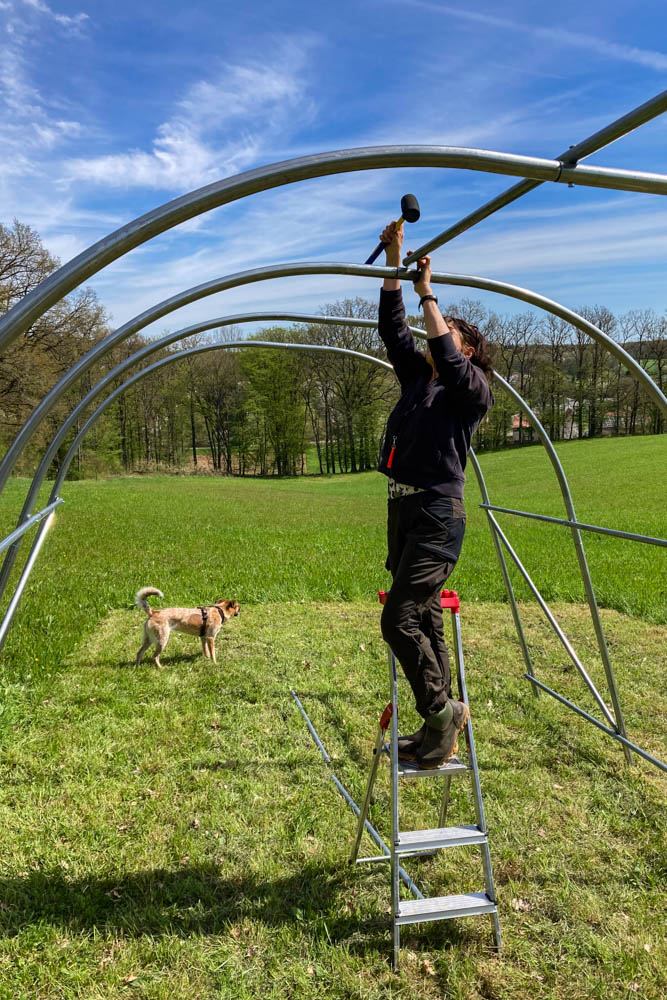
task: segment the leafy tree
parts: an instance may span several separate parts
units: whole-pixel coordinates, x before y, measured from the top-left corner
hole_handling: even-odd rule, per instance
[[[304,361],[302,356],[296,352],[256,348],[239,353],[239,367],[257,412],[263,419],[263,436],[259,439],[269,443],[273,457],[272,468],[278,475],[294,475],[303,470],[303,456],[306,440],[307,416],[303,393],[301,388],[304,376]],[[288,342],[299,334],[279,328],[272,328],[264,331],[253,339]]]
[[[34,407],[59,378],[97,342],[108,333],[106,313],[92,290],[80,290],[62,300],[36,321],[0,358],[0,443],[7,445]],[[15,220],[11,229],[0,224],[0,312],[6,311],[47,277],[60,264],[43,246],[37,232]],[[28,457],[53,434],[82,392],[81,387],[67,395],[44,424]],[[90,372],[83,386],[84,392],[99,376]]]

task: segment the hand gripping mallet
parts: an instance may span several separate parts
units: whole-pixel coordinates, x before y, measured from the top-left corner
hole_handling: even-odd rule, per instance
[[[416,197],[412,194],[405,194],[401,200],[401,215],[395,224],[397,230],[404,222],[413,223],[417,221],[420,217],[420,208]],[[368,259],[365,262],[365,264],[372,264],[383,250],[386,248],[387,244],[380,242]]]

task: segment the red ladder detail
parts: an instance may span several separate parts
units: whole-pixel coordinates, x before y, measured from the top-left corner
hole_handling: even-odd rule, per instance
[[[457,592],[453,590],[443,590],[441,593],[441,604],[442,608],[450,608],[453,614],[457,614],[459,612],[460,604]],[[383,605],[386,603],[388,592],[384,591],[378,591],[379,602]]]
[[[384,710],[379,723],[380,728],[384,733],[387,730],[392,716],[393,711],[393,707],[392,703],[388,703]]]

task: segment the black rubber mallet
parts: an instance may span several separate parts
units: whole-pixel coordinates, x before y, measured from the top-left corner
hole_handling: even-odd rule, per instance
[[[414,194],[405,194],[401,200],[401,215],[395,224],[397,229],[405,222],[412,223],[416,222],[420,217],[420,211],[419,204]],[[368,259],[364,262],[371,265],[385,248],[387,244],[380,242]]]

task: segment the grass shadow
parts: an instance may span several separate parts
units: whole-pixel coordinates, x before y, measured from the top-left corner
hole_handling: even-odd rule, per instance
[[[12,938],[32,926],[48,925],[66,929],[68,933],[121,932],[126,936],[211,935],[227,933],[232,925],[248,919],[273,927],[284,924],[297,925],[302,933],[315,938],[326,933],[332,942],[345,943],[346,950],[387,952],[390,926],[388,914],[362,915],[344,904],[350,897],[350,869],[345,865],[323,865],[313,860],[305,862],[297,872],[269,880],[250,872],[229,877],[222,876],[216,865],[185,866],[176,870],[159,869],[73,880],[60,870],[30,872],[26,876],[0,879],[0,935]],[[428,937],[441,948],[456,944],[463,938],[461,928],[441,925]]]
[[[96,669],[102,667],[111,668],[116,667],[125,669],[130,668],[138,669],[149,668],[166,670],[178,664],[190,664],[196,662],[199,658],[206,663],[212,662],[204,658],[201,652],[186,653],[174,655],[172,653],[165,655],[161,654],[161,668],[155,667],[152,661],[151,654],[151,650],[148,650],[138,666],[136,663],[135,655],[128,659],[120,660],[116,662],[111,662],[107,660],[100,662],[91,661],[88,666]],[[211,665],[216,668],[216,663]]]

